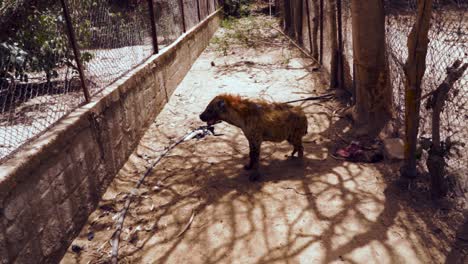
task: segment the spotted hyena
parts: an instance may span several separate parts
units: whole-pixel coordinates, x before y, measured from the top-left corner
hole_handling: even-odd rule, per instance
[[[306,117],[301,108],[282,103],[271,103],[261,100],[256,100],[244,99],[239,96],[227,94],[223,94],[217,96],[209,103],[204,112],[200,115],[200,119],[210,125],[214,124],[218,121],[224,121],[230,124],[241,128],[249,143],[250,157],[250,162],[243,167],[247,170],[253,170],[249,178],[252,181],[257,180],[259,176],[258,170],[259,166],[260,147],[263,141],[280,142],[286,140],[295,148],[290,156],[294,156],[297,152],[299,158],[303,158],[303,150],[302,139],[307,133],[308,122]]]

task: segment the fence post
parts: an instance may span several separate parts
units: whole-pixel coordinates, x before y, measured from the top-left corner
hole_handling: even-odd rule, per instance
[[[153,0],[148,0],[149,12],[150,20],[151,24],[152,38],[153,42],[154,54],[158,54],[159,52],[159,50],[157,38],[157,31],[155,17]]]
[[[67,31],[69,40],[72,47],[75,58],[77,65],[78,71],[80,78],[83,91],[86,103],[90,102],[90,95],[86,82],[82,64],[81,61],[81,56],[77,43],[70,15],[65,0],[61,0],[62,7],[66,23]]]
[[[206,7],[207,13],[206,17],[208,17],[210,14],[209,4],[209,0],[204,1],[206,2]]]
[[[337,0],[337,9],[338,29],[338,71],[339,75],[338,78],[338,82],[339,88],[344,89],[344,65],[343,61],[344,57],[343,51],[342,20],[342,4],[341,0]]]
[[[184,4],[183,0],[181,0],[179,1],[180,5],[182,18],[183,29],[183,33],[186,33],[186,28],[185,15]]]
[[[320,48],[320,52],[319,61],[322,66],[323,64],[323,48],[324,32],[323,27],[324,9],[324,1],[322,0],[320,0],[320,44],[319,42]]]
[[[201,18],[200,7],[200,2],[199,1],[201,0],[196,0],[197,4],[197,9],[198,17],[198,21],[201,22]]]
[[[309,0],[305,0],[306,2],[306,8],[308,23],[309,40],[310,48],[310,52],[312,55],[312,39],[311,30],[310,15]]]

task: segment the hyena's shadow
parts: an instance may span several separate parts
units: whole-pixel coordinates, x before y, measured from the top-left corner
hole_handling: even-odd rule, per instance
[[[336,163],[332,164],[328,160],[304,157],[302,159],[296,158],[272,159],[263,160],[260,169],[260,178],[257,182],[274,182],[294,180],[302,181],[310,176],[317,174],[324,173],[330,170],[330,166],[336,166]],[[245,170],[239,173],[239,177],[243,177],[248,178],[249,172]]]

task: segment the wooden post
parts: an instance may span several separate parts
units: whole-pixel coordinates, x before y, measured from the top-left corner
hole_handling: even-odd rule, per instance
[[[185,15],[184,4],[183,0],[179,0],[181,10],[182,22],[183,26],[183,30],[184,34],[186,32],[186,28]]]
[[[344,84],[344,64],[343,60],[344,60],[343,48],[342,23],[342,4],[341,0],[337,0],[337,7],[338,31],[338,62],[338,85],[340,89],[345,89]]]
[[[154,11],[154,7],[153,0],[148,0],[149,13],[151,25],[151,29],[153,44],[154,54],[158,54],[159,52],[157,37],[157,31],[155,17]]]
[[[322,66],[323,64],[323,48],[324,32],[323,27],[324,9],[324,1],[322,0],[320,0],[320,45],[320,52],[319,61]]]
[[[200,4],[200,0],[196,0],[197,4],[197,11],[198,17],[198,21],[201,22],[201,17]]]
[[[305,0],[306,2],[306,8],[308,24],[309,37],[310,49],[310,53],[312,54],[313,45],[312,44],[312,34],[311,30],[310,13],[309,0]]]
[[[81,61],[81,55],[77,44],[76,37],[74,31],[73,26],[69,12],[65,0],[61,0],[61,2],[65,19],[66,23],[67,31],[69,40],[72,47],[75,58],[77,65],[78,70],[85,99],[86,103],[90,102],[90,94],[87,86],[83,68]]]

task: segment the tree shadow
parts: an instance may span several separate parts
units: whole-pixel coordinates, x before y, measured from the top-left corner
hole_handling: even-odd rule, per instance
[[[437,242],[416,231],[420,227],[420,217],[409,214],[402,220],[402,201],[396,188],[381,182],[380,176],[386,174],[385,169],[364,164],[355,164],[330,158],[329,153],[334,145],[333,141],[316,142],[310,139],[318,135],[309,135],[305,140],[306,155],[303,163],[283,157],[292,150],[288,144],[265,144],[262,149],[262,178],[260,182],[250,182],[242,166],[247,160],[247,143],[239,129],[228,129],[225,136],[207,138],[182,144],[163,160],[148,178],[139,193],[139,198],[134,202],[126,219],[119,255],[122,261],[137,263],[171,263],[175,262],[190,263],[296,263],[309,258],[314,263],[329,263],[335,261],[346,261],[351,263],[376,262],[383,255],[389,263],[404,261],[409,254],[425,260],[429,252],[422,252],[419,243],[425,243],[438,250]],[[138,156],[134,155],[105,195],[100,205],[113,204],[113,210],[120,211],[125,201],[124,195],[111,191],[119,184],[119,190],[132,188],[136,180],[135,173],[143,171],[148,162],[142,162],[142,156],[155,150],[154,144],[144,139],[140,145]],[[113,232],[111,214],[102,214],[106,210],[99,209],[89,218],[94,219],[85,229],[109,238]],[[319,135],[329,137],[346,126],[346,122],[340,119]],[[196,216],[185,233],[178,235],[185,227],[192,214]],[[105,261],[108,256],[101,254],[93,260]],[[324,121],[319,113],[310,120]],[[408,247],[404,250],[399,249],[396,240]],[[87,233],[82,231],[80,240],[84,240]]]
[[[286,143],[275,144],[265,143],[262,147],[261,181],[252,183],[242,168],[248,157],[248,143],[240,130],[221,124],[216,128],[223,136],[185,142],[172,151],[152,172],[138,191],[138,197],[131,206],[125,221],[119,254],[121,263],[326,263],[337,262],[360,263],[381,263],[431,262],[442,258],[451,239],[449,235],[434,236],[431,231],[436,225],[433,209],[410,202],[411,196],[393,185],[394,171],[389,164],[374,164],[352,163],[332,158],[330,154],[337,146],[336,134],[343,135],[349,130],[349,122],[334,115],[336,110],[345,107],[336,102],[309,102],[298,103],[305,110],[309,121],[309,133],[304,140],[305,156],[303,163],[285,158],[292,148]],[[153,158],[157,157],[173,138],[172,133],[180,135],[182,127],[162,127],[152,126],[141,141],[139,146],[104,195],[99,209],[90,216],[89,222],[75,242],[87,245],[88,256],[75,262],[104,263],[109,260],[109,246],[107,242],[113,234],[115,221],[112,216],[123,208],[126,193],[130,192]],[[305,96],[318,95],[309,84],[299,91]],[[87,234],[94,231],[95,239],[87,242]],[[177,122],[169,119],[167,126]],[[320,78],[313,77],[318,83]]]

